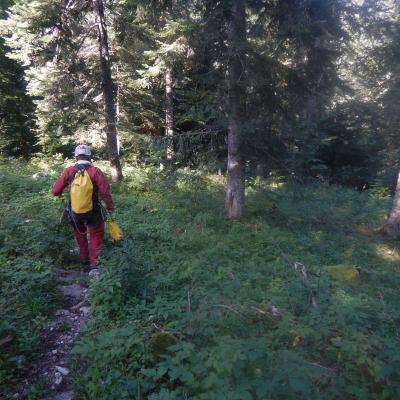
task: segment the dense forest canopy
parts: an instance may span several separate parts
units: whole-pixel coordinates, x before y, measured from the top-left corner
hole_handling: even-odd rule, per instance
[[[241,28],[234,22],[236,1],[161,0],[157,1],[10,0],[2,3],[0,68],[2,94],[1,155],[28,157],[37,153],[70,155],[75,143],[80,142],[94,146],[98,157],[111,157],[117,172],[120,157],[140,163],[196,167],[200,166],[222,171],[226,170],[232,115],[236,112],[237,156],[241,168],[247,176],[258,174],[265,176],[274,171],[300,179],[311,177],[359,188],[383,184],[393,187],[399,151],[398,128],[398,108],[400,17],[399,5],[393,0],[370,1],[330,0],[246,0],[241,5],[245,14]],[[122,177],[115,171],[115,181]]]

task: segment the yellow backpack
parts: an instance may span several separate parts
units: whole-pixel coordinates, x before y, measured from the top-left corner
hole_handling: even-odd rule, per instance
[[[93,184],[89,175],[86,168],[78,165],[75,167],[78,169],[75,173],[72,180],[70,188],[71,208],[74,213],[79,214],[87,213],[93,209]]]

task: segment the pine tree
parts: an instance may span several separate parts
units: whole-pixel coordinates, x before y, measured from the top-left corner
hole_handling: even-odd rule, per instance
[[[159,136],[162,131],[165,138],[165,153],[162,157],[171,162],[174,154],[174,130],[175,98],[174,91],[175,85],[184,75],[184,65],[190,51],[187,38],[187,34],[192,28],[189,16],[190,11],[186,12],[186,8],[190,7],[190,1],[153,1],[150,8],[147,2],[136,2],[134,7],[131,3],[122,4],[118,13],[117,24],[119,33],[117,39],[127,52],[122,51],[121,66],[123,71],[134,71],[129,73],[123,85],[128,85],[137,92],[135,98],[142,98],[146,105],[147,109],[138,104],[140,111],[136,116],[129,115],[129,111],[123,113],[131,120],[146,125],[146,131],[148,135]],[[132,98],[127,89],[123,88],[123,92]],[[125,57],[131,61],[126,65]],[[129,20],[125,17],[130,14]],[[163,115],[159,114],[162,109]]]
[[[380,94],[379,102],[381,105],[381,112],[384,122],[387,144],[389,149],[392,149],[391,153],[396,157],[395,164],[398,170],[398,158],[400,154],[400,138],[399,134],[400,118],[400,101],[399,103],[400,90],[400,5],[394,2],[386,2],[387,7],[384,22],[381,26],[386,38],[381,41],[381,50],[375,53],[382,66],[379,95]],[[392,208],[389,217],[383,228],[383,232],[390,236],[396,237],[400,236],[400,174],[399,172]]]
[[[103,0],[93,0],[93,7],[97,16],[98,30],[99,54],[100,59],[101,81],[104,106],[106,126],[107,144],[107,150],[110,163],[111,172],[113,181],[119,181],[123,178],[119,157],[117,135],[116,99],[115,96],[116,91],[111,72],[111,65],[107,26],[105,21],[104,4]]]
[[[33,147],[36,141],[34,131],[33,105],[32,100],[26,93],[26,84],[24,80],[24,70],[14,61],[9,59],[6,54],[10,51],[5,45],[4,40],[0,38],[0,154],[15,156],[22,156],[27,159],[29,158],[34,149]],[[5,11],[11,5],[4,1],[0,6],[0,19],[5,18]]]
[[[245,0],[233,0],[231,5],[229,27],[228,34],[230,58],[229,73],[229,104],[228,145],[227,186],[225,205],[225,214],[230,219],[238,219],[243,216],[244,208],[245,183],[244,160],[241,151],[244,120],[244,94],[246,90],[244,85],[246,72],[244,67],[245,63],[246,41],[246,27],[245,4]]]
[[[39,1],[17,0],[10,10],[9,18],[2,24],[1,30],[7,44],[11,49],[10,56],[27,67],[26,72],[29,94],[36,98],[36,113],[41,146],[44,152],[49,153],[60,151],[68,154],[76,142],[84,142],[100,149],[104,143],[102,135],[102,121],[107,128],[115,129],[115,122],[108,123],[111,107],[105,108],[110,112],[102,114],[101,101],[105,96],[103,92],[105,75],[101,66],[107,56],[104,49],[104,41],[101,50],[97,44],[100,33],[92,28],[97,26],[92,2],[69,0],[62,1],[46,0]],[[113,179],[120,176],[118,172],[118,155],[112,147],[109,152]],[[113,145],[116,140],[107,139],[106,148]],[[110,131],[106,137],[110,138]]]

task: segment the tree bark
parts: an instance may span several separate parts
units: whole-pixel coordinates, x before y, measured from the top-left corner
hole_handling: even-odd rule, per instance
[[[382,229],[382,232],[391,237],[396,237],[400,236],[400,171],[399,173],[393,203],[392,209],[389,217]]]
[[[120,87],[117,83],[116,88],[116,125],[117,127],[120,119]],[[120,153],[120,137],[117,132],[117,148],[118,156]],[[118,69],[118,63],[116,66],[116,72],[118,76],[119,67]]]
[[[256,176],[262,178],[266,177],[265,176],[266,165],[265,167],[265,165],[261,163],[257,163],[256,168]]]
[[[229,101],[228,146],[227,183],[227,188],[225,202],[225,214],[228,219],[238,219],[242,217],[244,211],[245,189],[245,181],[244,160],[241,154],[242,140],[242,130],[244,115],[244,109],[245,89],[244,84],[245,74],[244,67],[245,63],[246,37],[245,0],[232,0],[230,21],[228,32],[228,39],[230,55],[229,74]]]
[[[172,160],[174,155],[173,132],[173,73],[172,66],[168,65],[165,72],[165,132],[167,144],[167,152],[166,156],[168,161]]]
[[[99,50],[101,74],[101,80],[106,124],[107,150],[111,171],[112,181],[116,182],[122,180],[123,176],[119,156],[116,123],[116,107],[115,88],[111,73],[111,63],[109,53],[109,49],[107,27],[104,14],[104,5],[103,0],[93,0],[93,5],[97,18]]]
[[[307,170],[309,166],[309,156],[315,152],[316,147],[319,143],[321,139],[318,134],[318,124],[321,118],[321,103],[319,95],[321,88],[321,84],[323,77],[323,69],[324,67],[320,60],[322,56],[319,49],[321,45],[321,38],[317,37],[308,50],[307,55],[307,64],[306,68],[307,78],[307,96],[305,100],[305,110],[304,108],[305,123],[304,127],[305,131],[304,149],[307,161],[304,166]]]

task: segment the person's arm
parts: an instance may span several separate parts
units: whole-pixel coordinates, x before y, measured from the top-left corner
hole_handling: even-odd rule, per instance
[[[110,189],[108,181],[106,177],[100,169],[96,168],[96,171],[94,175],[95,184],[97,185],[98,191],[101,198],[105,203],[108,211],[113,212],[115,208],[110,192]]]
[[[52,194],[55,196],[60,196],[65,188],[69,185],[70,172],[70,168],[66,168],[60,178],[56,181],[52,189]]]

